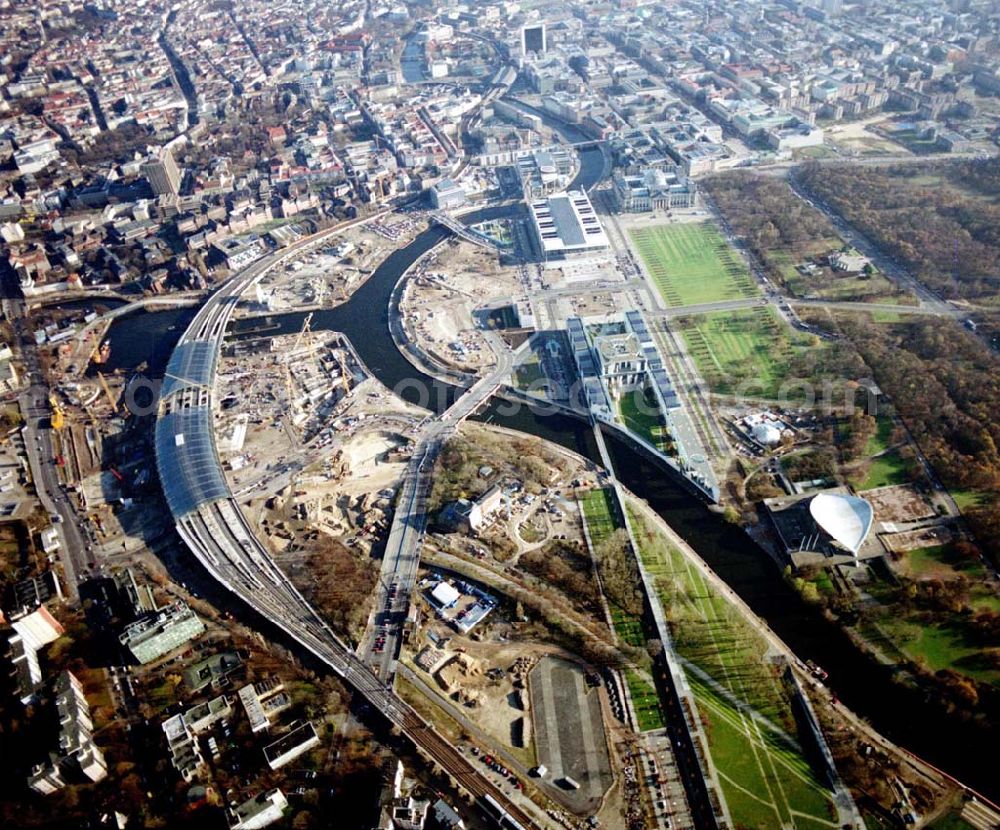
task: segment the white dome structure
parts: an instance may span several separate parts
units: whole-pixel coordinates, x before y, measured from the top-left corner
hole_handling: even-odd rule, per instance
[[[874,517],[873,507],[862,497],[839,494],[820,493],[812,499],[809,506],[810,514],[819,527],[856,557],[872,526]]]
[[[770,423],[759,423],[753,429],[753,436],[756,441],[765,446],[773,446],[778,444],[781,439],[781,432],[779,428]]]

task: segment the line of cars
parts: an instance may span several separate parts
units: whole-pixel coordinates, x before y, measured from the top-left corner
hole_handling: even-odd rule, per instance
[[[384,651],[389,631],[389,622],[387,618],[380,625],[374,640],[372,650],[374,654],[379,654]],[[384,612],[387,616],[393,614],[398,592],[398,584],[393,582],[388,590]]]
[[[489,768],[511,783],[515,787],[520,790],[524,790],[523,782],[520,781],[515,774],[502,765],[496,758],[488,754],[481,754],[481,761]],[[480,756],[480,750],[475,746],[470,749],[473,756]]]

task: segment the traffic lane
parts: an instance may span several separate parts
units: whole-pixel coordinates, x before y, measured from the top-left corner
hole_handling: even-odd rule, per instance
[[[76,599],[78,595],[78,580],[84,569],[81,557],[83,545],[76,527],[76,513],[62,494],[55,466],[55,459],[48,431],[30,425],[25,428],[25,448],[28,455],[38,499],[49,514],[59,518],[53,524],[60,542],[59,557],[63,566],[65,587],[71,598]]]
[[[45,484],[45,491],[55,507],[50,512],[58,515],[61,518],[59,532],[76,545],[75,553],[82,555],[83,546],[82,537],[84,524],[65,492],[59,477],[55,450],[52,440],[53,431],[42,426],[49,415],[45,410],[45,418],[40,418],[35,429],[36,443],[42,451],[40,471]]]

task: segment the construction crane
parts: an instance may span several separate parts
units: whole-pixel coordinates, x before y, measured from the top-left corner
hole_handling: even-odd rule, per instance
[[[311,345],[311,322],[314,314],[310,312],[304,319],[302,327],[284,361],[286,392],[290,416],[289,427],[297,434],[294,423],[295,417],[300,412],[299,408],[295,403],[295,399],[291,366],[293,358],[296,354],[304,337],[309,336],[309,345]]]
[[[304,336],[312,333],[311,327],[311,323],[313,316],[313,312],[308,313],[303,322],[303,325],[293,345],[292,352],[294,353],[298,348]]]
[[[97,372],[98,379],[109,402],[113,413],[118,414],[118,405],[103,374],[101,372]]]
[[[54,394],[49,396],[49,402],[52,409],[52,414],[50,420],[51,427],[57,430],[61,430],[65,424],[65,415],[59,403]]]
[[[350,381],[351,374],[348,367],[347,359],[346,356],[341,365],[341,369],[342,383],[344,391],[344,396],[347,397],[351,390]]]

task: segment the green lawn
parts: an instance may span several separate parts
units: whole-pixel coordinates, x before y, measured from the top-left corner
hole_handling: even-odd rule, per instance
[[[989,494],[983,491],[967,490],[951,490],[950,494],[961,511],[965,511],[976,508],[986,506],[989,500]]]
[[[914,616],[906,616],[896,613],[889,613],[880,622],[880,626],[894,644],[908,657],[916,661],[923,661],[932,673],[949,667],[978,681],[996,685],[1000,683],[1000,670],[995,668],[981,646],[970,639],[964,630],[960,621],[939,623],[924,623]]]
[[[718,312],[686,318],[680,321],[687,348],[714,393],[727,394],[742,392],[755,397],[774,398],[779,396],[782,386],[789,377],[789,365],[795,354],[808,347],[819,348],[811,336],[793,332],[770,306],[729,312]],[[787,390],[790,397],[803,390],[795,389],[794,384]]]
[[[597,546],[615,531],[622,527],[611,489],[592,489],[579,497],[583,510],[585,520],[592,544]],[[641,619],[625,610],[611,604],[612,623],[619,639],[628,645],[638,648],[644,647],[646,640],[643,630]]]
[[[666,304],[674,307],[756,296],[759,292],[744,264],[711,222],[665,225],[636,229],[629,232],[633,246],[637,251]]]
[[[869,439],[865,448],[865,456],[874,456],[885,451],[889,448],[894,425],[891,418],[884,416],[880,416],[877,420],[876,432]]]
[[[631,646],[642,649],[645,643],[645,637],[640,620],[619,608],[611,608],[612,622],[616,632],[622,641]]]
[[[663,417],[655,400],[651,401],[651,396],[639,391],[624,393],[618,403],[618,416],[627,429],[643,438],[664,453],[672,453],[673,443],[667,430],[663,423]],[[648,411],[655,408],[656,412]]]
[[[764,830],[782,826],[801,828],[832,828],[833,810],[829,790],[817,777],[801,750],[789,692],[769,663],[767,643],[732,604],[711,585],[687,557],[649,527],[641,515],[630,509],[630,519],[638,540],[642,561],[655,583],[672,632],[676,651],[688,664],[686,672],[698,705],[699,716],[706,720],[709,751],[720,775],[724,796],[735,826]]]
[[[541,369],[539,361],[536,359],[521,364],[516,368],[514,377],[515,383],[519,388],[527,390],[532,384],[536,384],[535,389],[537,391],[540,382],[545,377]]]
[[[665,724],[663,713],[658,693],[650,681],[636,671],[631,670],[626,673],[626,680],[638,722],[638,728],[640,732],[663,728]]]
[[[962,561],[955,555],[954,548],[947,544],[910,550],[904,554],[909,573],[915,579],[929,578],[952,579],[960,572],[974,580],[982,578],[985,574],[985,568],[979,560]]]
[[[584,515],[592,542],[597,545],[622,526],[617,517],[617,510],[614,504],[614,497],[610,489],[593,489],[586,492],[581,499]]]
[[[704,683],[692,679],[691,685],[701,714],[708,722],[709,749],[718,768],[727,805],[736,826],[766,830],[782,826],[805,828],[826,825],[835,815],[827,788],[817,779],[808,762],[796,749],[783,744],[779,737],[745,718],[730,702],[718,695]]]
[[[891,594],[882,598],[890,600],[879,617],[877,627],[871,625],[865,634],[899,661],[912,660],[923,661],[931,672],[949,668],[983,682],[1000,684],[1000,671],[992,664],[982,642],[969,635],[962,615],[932,617],[916,609],[911,609],[891,603]],[[901,573],[912,579],[950,582],[964,575],[969,589],[963,601],[975,611],[1000,611],[1000,598],[991,582],[984,579],[986,573],[984,565],[976,558],[963,559],[957,555],[954,546],[946,544],[906,551],[900,564]]]
[[[875,310],[870,313],[870,318],[873,323],[882,324],[898,324],[905,321],[905,317],[901,313],[882,310]]]
[[[936,820],[927,826],[931,830],[976,830],[973,825],[961,818],[960,814],[954,813],[950,813]]]
[[[906,464],[895,450],[867,461],[867,471],[863,477],[859,476],[852,477],[852,482],[858,491],[862,491],[885,486],[903,484],[908,481]]]

